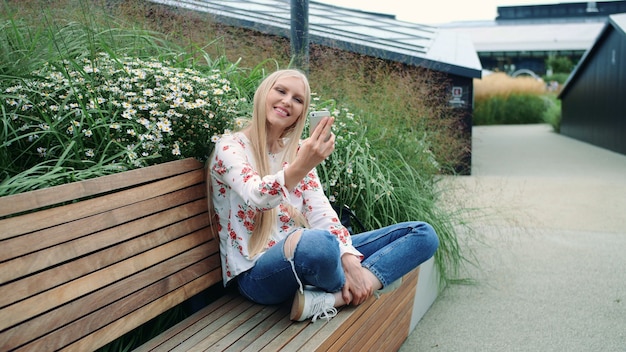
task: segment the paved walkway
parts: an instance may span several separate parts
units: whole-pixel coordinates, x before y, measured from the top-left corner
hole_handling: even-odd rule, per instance
[[[475,280],[474,285],[451,285],[441,294],[402,347],[401,351],[569,351],[626,351],[626,157],[552,132],[548,125],[474,127],[473,133],[473,165],[472,176],[447,177],[443,184],[450,189],[448,203],[454,209],[462,209],[471,226],[462,228],[462,239],[477,258],[481,267],[468,267],[465,274]]]

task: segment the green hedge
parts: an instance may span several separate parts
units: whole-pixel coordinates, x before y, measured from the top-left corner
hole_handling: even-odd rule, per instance
[[[483,100],[476,100],[473,118],[473,125],[520,124],[544,123],[544,114],[547,108],[546,100],[541,96],[533,94],[525,94],[515,93],[508,96],[493,96]]]

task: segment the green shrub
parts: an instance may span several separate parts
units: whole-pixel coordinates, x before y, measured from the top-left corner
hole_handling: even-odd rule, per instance
[[[547,82],[554,81],[555,81],[559,83],[561,85],[565,83],[569,77],[571,75],[568,73],[554,73],[550,76],[546,76],[542,78]]]
[[[575,65],[569,57],[563,56],[551,56],[545,60],[546,66],[551,68],[554,73],[569,73],[574,69]]]
[[[553,95],[547,95],[543,97],[546,105],[546,108],[544,112],[543,119],[546,123],[550,124],[555,132],[560,133],[561,115],[561,100],[557,99],[556,95],[552,94]]]
[[[507,96],[494,95],[483,100],[476,100],[473,118],[473,125],[479,125],[508,124],[528,124],[544,122],[544,113],[546,109],[546,105],[542,96],[531,94],[513,93]]]

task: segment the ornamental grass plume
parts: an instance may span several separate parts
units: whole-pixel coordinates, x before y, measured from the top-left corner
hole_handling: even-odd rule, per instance
[[[506,97],[510,96],[512,94],[519,94],[540,95],[545,94],[546,90],[545,82],[528,76],[512,77],[502,72],[497,72],[492,74],[484,76],[482,79],[474,79],[474,92],[476,101],[477,100],[483,101],[495,96]]]

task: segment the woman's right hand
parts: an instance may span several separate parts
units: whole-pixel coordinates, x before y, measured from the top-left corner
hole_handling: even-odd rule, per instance
[[[330,116],[324,118],[318,125],[315,130],[311,132],[310,137],[304,140],[299,150],[298,157],[309,158],[312,167],[310,169],[315,167],[329,156],[334,151],[335,137],[333,133],[332,135],[331,129],[334,122],[334,117]]]
[[[331,131],[332,124],[334,123],[334,117],[325,117],[318,125],[316,129],[311,133],[310,137],[304,140],[301,145],[295,159],[285,171],[285,184],[288,189],[292,189],[313,169],[323,161],[334,151],[335,143],[335,136]]]

